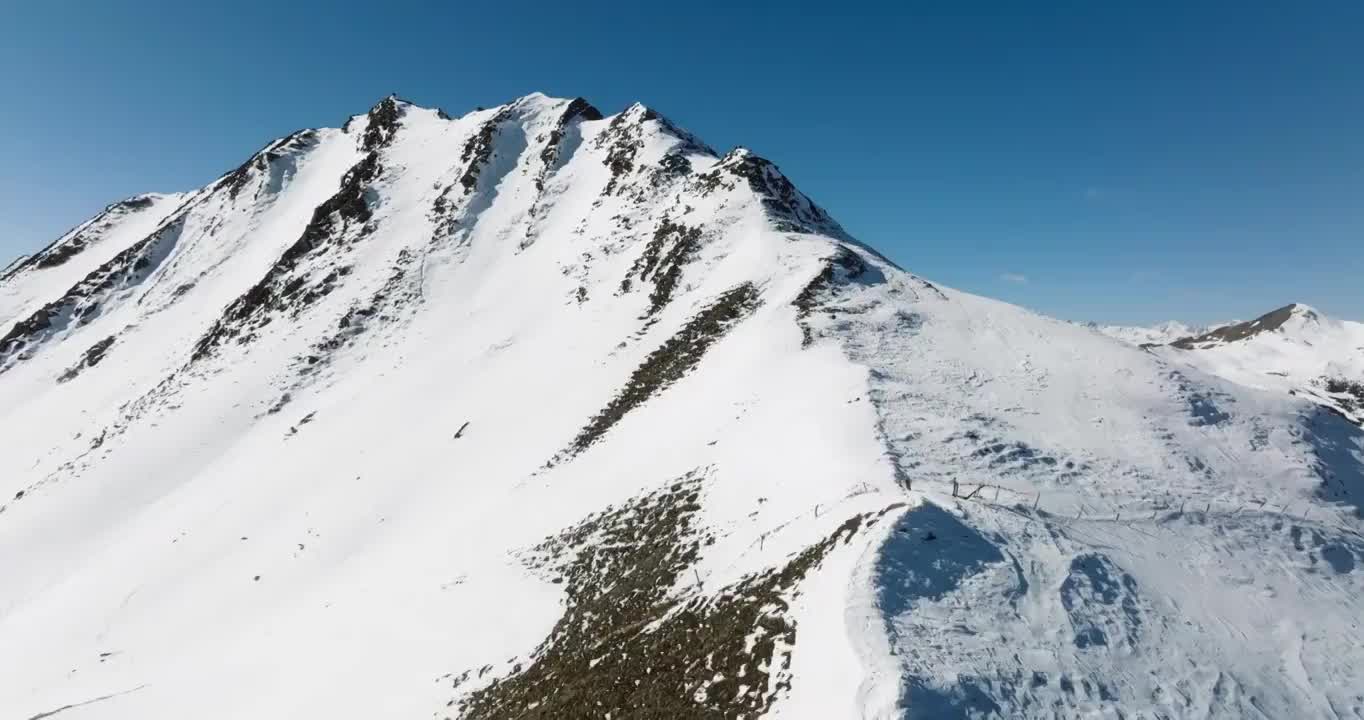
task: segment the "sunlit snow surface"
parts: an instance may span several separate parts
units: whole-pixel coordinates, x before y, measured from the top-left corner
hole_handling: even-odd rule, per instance
[[[454,717],[494,681],[524,675],[565,610],[570,590],[527,560],[545,540],[688,476],[701,488],[691,523],[709,537],[642,625],[615,628],[609,637],[661,631],[690,602],[708,602],[836,537],[823,559],[762,613],[794,624],[794,645],[779,641],[756,689],[740,684],[773,717],[1359,717],[1364,710],[1361,428],[1301,397],[1240,385],[1084,328],[929,283],[855,243],[766,163],[741,150],[721,156],[639,105],[604,119],[535,95],[455,119],[402,103],[269,146],[238,173],[130,216],[64,266],[21,270],[0,283],[0,332],[9,333],[53,302],[54,314],[0,349],[0,716],[22,718]],[[683,342],[709,307],[747,286],[757,299],[695,346]],[[695,693],[726,680],[703,648],[678,646]],[[563,684],[545,683],[543,716],[553,717]],[[582,699],[560,707],[559,717],[598,716]],[[651,388],[640,403],[612,402],[631,387]],[[681,344],[698,350],[659,360],[656,350]],[[852,518],[880,518],[841,535]],[[576,443],[599,417],[600,436]]]

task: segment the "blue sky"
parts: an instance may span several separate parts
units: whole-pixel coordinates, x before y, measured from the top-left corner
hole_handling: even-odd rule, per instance
[[[1307,3],[869,3],[850,1],[803,7],[793,3],[394,2],[10,2],[0,17],[0,256],[38,247],[113,200],[139,192],[196,188],[231,168],[272,137],[306,126],[335,126],[390,92],[458,114],[539,90],[556,96],[585,96],[608,114],[640,99],[722,150],[741,143],[771,159],[851,231],[909,269],[940,282],[1068,318],[1130,323],[1248,317],[1297,300],[1342,317],[1364,319],[1364,2]]]

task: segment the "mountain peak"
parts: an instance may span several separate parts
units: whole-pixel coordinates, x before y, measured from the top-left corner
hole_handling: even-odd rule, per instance
[[[1224,325],[1199,335],[1181,338],[1169,344],[1180,349],[1200,349],[1226,343],[1240,342],[1267,333],[1283,330],[1290,321],[1296,319],[1304,323],[1315,324],[1320,321],[1320,316],[1315,309],[1304,304],[1294,303],[1278,308],[1249,321]]]
[[[661,117],[656,111],[640,102],[636,101],[628,106],[621,115],[631,121],[641,122],[645,121],[658,119]]]
[[[396,93],[390,93],[378,101],[370,108],[372,112],[387,104],[394,105],[401,105],[414,106],[412,102],[404,99]]]
[[[1293,315],[1314,322],[1321,320],[1321,314],[1313,307],[1309,305],[1301,303],[1294,303],[1289,306]]]
[[[816,718],[932,716],[1302,715],[1301,708],[1351,708],[1364,658],[1358,509],[1364,506],[1360,427],[1288,393],[1260,393],[1186,369],[1180,360],[1256,351],[1258,373],[1321,348],[1277,332],[1316,312],[1294,306],[1261,319],[1257,339],[1198,352],[1135,348],[1010,305],[941,287],[903,271],[848,236],[770,161],[741,146],[719,156],[639,102],[605,120],[589,103],[534,94],[451,121],[390,95],[339,130],[305,130],[268,144],[239,169],[189,194],[100,214],[0,283],[0,622],[0,702],[9,717],[39,717],[131,687],[105,706],[120,717],[357,717],[599,717]],[[1361,397],[1354,383],[1322,383],[1339,409]],[[1267,590],[1246,604],[1246,577]]]

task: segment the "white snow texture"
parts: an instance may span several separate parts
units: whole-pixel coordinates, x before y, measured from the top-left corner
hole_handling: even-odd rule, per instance
[[[115,206],[0,275],[0,717],[15,718],[789,717],[1335,718],[1364,716],[1363,432],[1357,420],[1293,389],[1324,373],[1360,380],[1359,330],[1300,316],[1343,338],[1339,357],[1321,359],[1286,331],[1200,350],[1137,347],[1087,328],[930,283],[856,242],[766,161],[741,148],[722,155],[640,104],[604,118],[588,104],[536,95],[456,118],[390,97],[340,128],[303,131],[271,143],[235,171],[193,193],[138,197]],[[637,508],[689,482],[660,515]],[[698,640],[649,649],[679,627]],[[602,518],[619,509],[628,519],[614,531]]]

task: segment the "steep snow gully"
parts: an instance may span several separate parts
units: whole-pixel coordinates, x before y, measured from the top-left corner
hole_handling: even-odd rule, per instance
[[[522,718],[1361,717],[1364,713],[1363,430],[1347,416],[1298,396],[1240,385],[1085,328],[929,283],[855,241],[768,161],[743,148],[721,154],[643,105],[607,117],[586,102],[534,95],[456,118],[391,97],[336,129],[305,130],[270,143],[229,174],[190,194],[141,196],[114,206],[3,273],[0,307],[0,716],[22,718]]]

